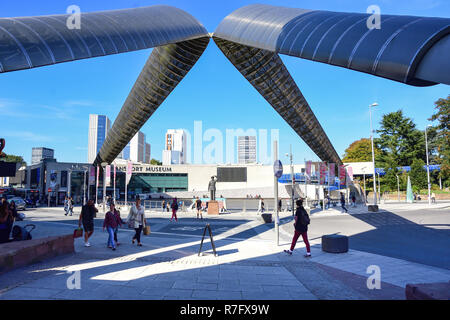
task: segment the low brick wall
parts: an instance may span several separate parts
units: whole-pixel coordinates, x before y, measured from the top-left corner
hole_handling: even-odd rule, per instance
[[[74,239],[72,234],[68,235],[57,236],[21,241],[12,242],[0,244],[0,274],[11,270],[17,268],[42,261],[59,255],[66,254],[74,252]]]

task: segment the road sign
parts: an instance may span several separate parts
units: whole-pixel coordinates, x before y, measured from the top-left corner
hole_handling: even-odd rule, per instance
[[[48,191],[49,193],[53,191],[52,190],[51,188],[48,188]]]
[[[273,167],[274,171],[274,175],[278,178],[280,178],[281,177],[283,173],[283,169],[282,162],[280,160],[276,160],[274,163]]]

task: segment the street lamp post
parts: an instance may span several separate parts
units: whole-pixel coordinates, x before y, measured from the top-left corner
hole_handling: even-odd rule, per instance
[[[286,156],[290,158],[291,174],[291,185],[292,189],[291,196],[291,205],[292,215],[294,215],[294,191],[295,181],[293,164],[292,147],[292,145],[290,145],[290,154],[286,154]]]
[[[381,181],[380,177],[380,173],[376,173],[378,174],[378,195],[380,205],[381,203],[381,188],[380,181]]]
[[[372,153],[373,171],[373,188],[374,192],[373,205],[376,206],[377,206],[377,199],[376,180],[375,160],[374,153],[374,146],[373,137],[372,118],[372,107],[378,106],[378,103],[374,103],[370,105],[369,106],[370,120],[371,140]]]
[[[103,174],[103,211],[106,212],[106,166],[109,164],[106,162],[102,162]]]
[[[425,129],[425,133],[426,151],[427,169],[428,188],[428,204],[431,205],[431,186],[430,181],[429,164],[428,146],[427,137],[427,128],[430,127],[431,127],[431,125],[427,125]]]
[[[364,201],[364,205],[368,204],[367,203],[366,198],[366,188],[365,175],[365,171],[366,167],[363,167],[362,170],[363,170],[363,174],[364,188],[364,198],[363,196]]]

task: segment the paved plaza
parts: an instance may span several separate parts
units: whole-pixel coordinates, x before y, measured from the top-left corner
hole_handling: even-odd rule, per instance
[[[292,256],[288,256],[281,251],[289,248],[292,235],[292,215],[288,212],[281,213],[279,242],[277,246],[274,224],[264,224],[257,213],[232,213],[213,217],[205,215],[205,220],[197,220],[192,213],[179,213],[179,222],[169,222],[169,213],[153,212],[147,214],[152,230],[151,234],[143,238],[143,248],[131,244],[132,230],[124,228],[119,231],[120,246],[115,252],[106,247],[107,233],[102,231],[102,212],[98,215],[90,247],[85,247],[82,239],[75,239],[75,253],[58,257],[0,275],[0,299],[8,300],[33,299],[73,299],[90,300],[107,299],[158,300],[162,299],[177,300],[289,300],[356,299],[360,300],[383,299],[405,299],[404,290],[407,283],[425,283],[450,281],[450,268],[444,259],[450,243],[450,216],[449,203],[439,203],[432,209],[422,208],[422,203],[408,209],[405,204],[381,204],[382,212],[371,213],[373,221],[369,223],[360,217],[365,215],[364,207],[350,208],[350,214],[342,214],[340,210],[332,209],[325,211],[313,210],[309,234],[313,257],[307,260],[303,256],[306,248],[300,239]],[[426,228],[434,242],[434,250],[442,253],[442,262],[437,267],[434,260],[424,260],[420,263],[414,262],[414,253],[402,259],[394,256],[380,244],[381,255],[365,250],[354,250],[352,244],[359,245],[358,237],[370,230],[387,228],[398,225],[398,221],[410,221],[405,227]],[[19,224],[35,223],[37,227],[33,232],[34,238],[39,237],[72,233],[77,223],[79,207],[72,218],[64,216],[61,208],[43,208],[26,211],[27,219]],[[321,234],[340,233],[349,235],[350,251],[339,255],[321,251]],[[218,256],[213,255],[209,237],[205,238],[202,255],[198,256],[201,238],[206,222],[211,224]],[[369,290],[367,284],[369,266],[377,266],[381,273],[381,288]],[[397,220],[391,217],[383,218],[383,214],[395,215]],[[417,219],[417,212],[410,209],[417,209],[423,215]]]

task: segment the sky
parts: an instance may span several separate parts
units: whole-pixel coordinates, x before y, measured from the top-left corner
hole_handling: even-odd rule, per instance
[[[89,113],[104,114],[114,121],[147,59],[151,53],[150,49],[90,59],[20,71],[0,74],[0,136],[6,139],[5,153],[22,156],[30,164],[32,147],[46,147],[54,149],[56,159],[61,162],[87,162],[87,154]],[[294,163],[302,163],[306,160],[320,160],[294,131],[242,76],[224,56],[211,40],[208,48],[190,72],[156,111],[141,129],[151,146],[151,157],[161,161],[165,132],[169,129],[183,128],[194,134],[194,121],[201,121],[203,132],[214,130],[221,132],[225,139],[227,130],[243,129],[268,130],[267,144],[270,150],[270,133],[274,128],[279,132],[279,158],[287,163],[286,153],[292,148]],[[353,141],[370,136],[369,105],[376,102],[380,105],[373,110],[373,126],[377,129],[383,114],[402,109],[405,115],[413,119],[419,129],[423,130],[429,123],[428,119],[435,111],[433,102],[450,94],[449,86],[413,87],[389,80],[342,68],[282,55],[281,57],[341,158],[346,149]],[[175,6],[188,12],[200,21],[209,32],[213,32],[222,19],[233,11],[245,5],[259,3],[309,9],[365,13],[369,5],[379,5],[382,14],[391,14],[450,17],[450,0],[320,0],[294,1],[284,0],[272,1],[262,0],[254,1],[175,0],[171,1],[129,0],[1,0],[0,5],[0,17],[35,16],[53,14],[65,14],[67,7],[74,4],[80,7],[82,12],[87,12],[164,4]],[[204,137],[203,148],[208,146],[207,137]]]

